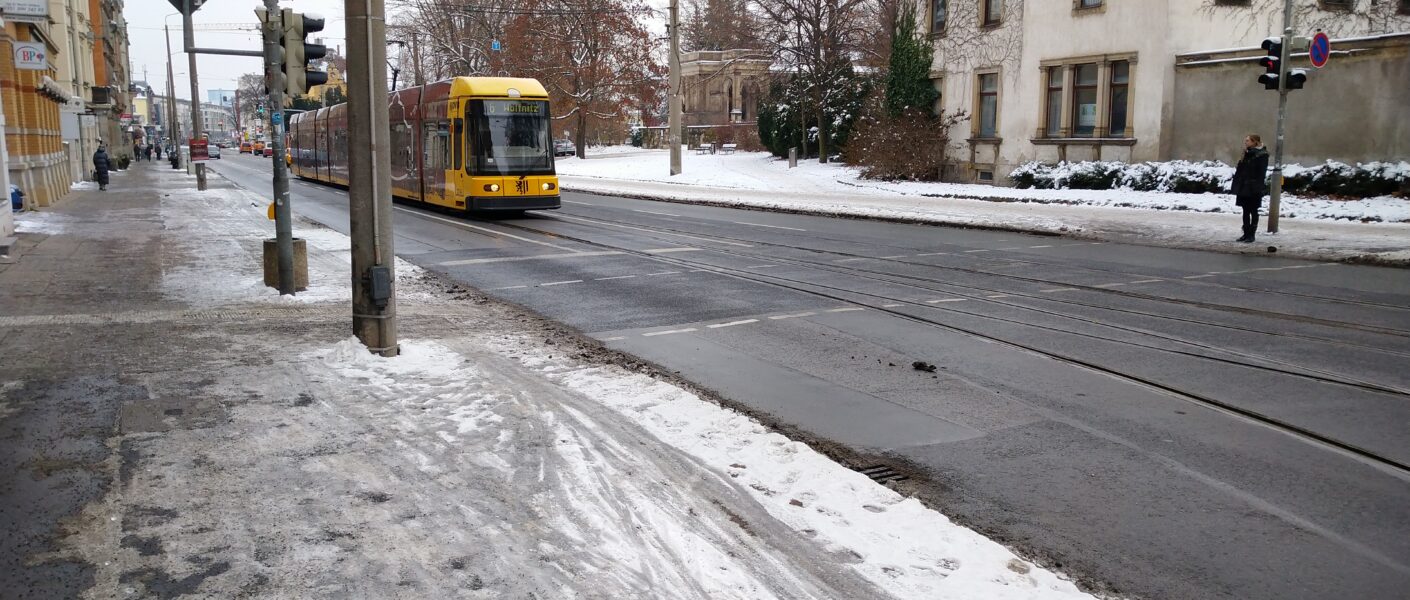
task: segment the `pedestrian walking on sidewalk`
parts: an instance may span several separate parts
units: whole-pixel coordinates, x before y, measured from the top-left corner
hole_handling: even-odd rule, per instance
[[[155,145],[154,149],[156,156],[156,160],[162,160],[163,146],[159,143]]]
[[[144,160],[148,161],[152,161],[153,145],[149,143],[145,145],[143,150]]]
[[[1236,203],[1242,210],[1243,235],[1235,241],[1246,243],[1254,243],[1263,197],[1267,192],[1266,182],[1269,154],[1262,144],[1259,134],[1250,134],[1244,139],[1245,151],[1238,163],[1232,180],[1231,191],[1236,196]]]
[[[94,176],[95,181],[99,184],[101,190],[105,190],[109,182],[110,159],[106,151],[106,146],[101,144],[93,156]]]

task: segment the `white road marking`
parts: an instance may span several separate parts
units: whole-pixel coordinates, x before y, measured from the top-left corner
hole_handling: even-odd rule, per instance
[[[997,249],[1000,251],[1009,251],[1022,249],[1022,247],[1010,247],[1008,248],[1003,248]]]
[[[1091,286],[1098,288],[1107,288],[1123,286],[1127,285],[1126,283],[1116,282],[1114,283],[1110,283],[1098,284]]]
[[[577,201],[573,201],[564,199],[560,201],[565,203],[581,205],[588,206],[596,206],[595,204],[591,204],[586,202]]]
[[[942,299],[929,300],[925,302],[933,304],[938,303],[959,302],[969,300],[965,298],[946,298]]]
[[[634,212],[649,214],[665,216],[676,217],[680,217],[681,215],[669,213],[649,211],[636,209],[630,209]]]
[[[694,269],[689,271],[689,272],[693,273],[700,272],[716,272],[715,270],[711,269]]]
[[[511,286],[495,288],[490,288],[488,291],[508,290],[515,289],[522,289],[530,286],[524,285],[514,285],[516,286]]]
[[[587,252],[577,252],[562,254],[550,254],[530,256],[485,258],[456,260],[438,263],[442,266],[456,266],[539,260],[586,257],[620,255],[624,252],[616,251],[589,251]]]
[[[659,272],[646,274],[646,276],[657,276],[662,275],[679,274],[681,271],[666,271],[662,272]]]
[[[870,260],[874,260],[868,257],[859,257],[855,258],[838,259],[833,261],[838,263],[851,262]]]
[[[601,341],[617,341],[625,339],[624,336],[614,336],[612,337],[602,338]]]
[[[859,307],[847,307],[843,308],[830,309],[824,312],[833,313],[849,312],[858,311],[862,311],[866,309]]]
[[[1215,275],[1215,273],[1210,273],[1209,274],[1205,274],[1186,276],[1182,279],[1198,279],[1210,277]]]
[[[816,314],[815,312],[805,312],[801,313],[782,315],[770,316],[769,319],[773,320],[777,320],[793,318],[812,316]]]
[[[896,255],[892,256],[885,256],[879,258],[886,259],[895,259],[907,257],[909,255]]]
[[[1041,293],[1051,293],[1069,291],[1077,291],[1077,288],[1065,287],[1060,288],[1053,288],[1040,290]]]
[[[682,252],[688,252],[699,251],[702,249],[691,247],[672,247],[668,248],[647,249],[642,252],[653,254],[662,254]]]
[[[1011,295],[1007,294],[993,294],[991,295],[987,295],[986,298],[1004,298],[1011,297]]]
[[[599,281],[616,280],[621,279],[634,278],[638,275],[624,275],[622,276],[618,276],[599,278],[594,279],[594,281]]]
[[[883,304],[882,307],[886,308],[890,308],[901,307],[905,305],[896,303],[891,303],[889,304]]]
[[[747,319],[736,321],[707,325],[707,328],[720,328],[753,323],[758,322],[758,319]]]
[[[932,252],[930,253],[922,253],[914,255],[916,256],[926,256],[945,255],[952,254],[948,252]]]
[[[1151,283],[1162,282],[1162,279],[1148,279],[1144,280],[1141,280],[1130,282],[1132,284],[1140,284]]]
[[[584,222],[595,225],[621,228],[647,232],[659,235],[668,235],[693,239],[740,247],[752,248],[753,246],[749,244],[740,243],[718,239],[671,232],[659,231],[626,225],[614,223],[603,222],[592,219],[586,219],[563,214],[554,214],[552,218],[574,221]]]
[[[650,337],[664,335],[693,332],[698,330],[695,328],[685,328],[683,329],[671,330],[643,333],[642,337]]]
[[[972,253],[987,252],[991,250],[986,249],[977,249],[975,250],[968,250],[963,252],[968,253]]]
[[[580,251],[550,243],[523,237],[508,233],[440,217],[398,206],[392,208],[421,217],[438,221],[462,228],[474,230],[538,245],[554,248],[563,251],[576,253]]]
[[[751,226],[780,229],[795,231],[806,232],[807,230],[798,228],[781,226],[744,222],[733,222],[736,224]]]
[[[1028,248],[1033,249],[1047,248],[1051,248],[1053,246],[1051,245],[1037,245],[1033,246],[1029,246]]]
[[[780,265],[772,264],[765,264],[763,265],[752,265],[743,267],[749,269],[755,269],[772,268],[777,267]]]
[[[584,280],[566,280],[564,281],[548,282],[539,284],[539,287],[544,287],[561,285],[578,283],[582,283]]]

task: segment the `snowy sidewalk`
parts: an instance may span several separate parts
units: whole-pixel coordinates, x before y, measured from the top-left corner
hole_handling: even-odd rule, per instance
[[[400,263],[398,276],[403,356],[383,360],[348,338],[348,238],[302,222],[295,234],[309,240],[310,290],[290,300],[260,285],[260,240],[272,231],[263,200],[213,177],[211,191],[195,192],[193,177],[143,164],[116,176],[109,192],[83,191],[50,211],[19,215],[22,252],[0,275],[0,350],[31,359],[0,364],[0,428],[14,475],[27,496],[0,498],[24,509],[27,523],[65,522],[0,545],[0,561],[17,566],[7,588],[96,598],[173,596],[343,598],[1072,598],[1085,596],[1071,583],[872,480],[555,325]],[[91,497],[75,503],[76,516],[50,508],[75,477],[92,479]]]
[[[1231,196],[1211,194],[1168,194],[1155,192],[1062,190],[1028,190],[978,185],[871,181],[863,179],[850,167],[801,160],[796,170],[766,154],[700,155],[683,153],[683,174],[670,178],[667,151],[615,152],[586,159],[559,159],[557,166],[565,190],[680,202],[710,204],[822,215],[839,215],[1049,233],[1106,241],[1240,253],[1266,253],[1271,245],[1279,255],[1320,260],[1361,261],[1410,266],[1410,198],[1386,198],[1352,201],[1285,198],[1279,234],[1261,234],[1257,245],[1235,243],[1241,223]],[[1376,223],[1361,223],[1348,220],[1361,217],[1381,219]]]

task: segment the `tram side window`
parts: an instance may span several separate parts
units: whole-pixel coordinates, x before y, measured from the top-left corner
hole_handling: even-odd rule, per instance
[[[423,160],[425,167],[429,170],[445,170],[451,163],[449,137],[449,123],[445,122],[426,123],[423,132]]]

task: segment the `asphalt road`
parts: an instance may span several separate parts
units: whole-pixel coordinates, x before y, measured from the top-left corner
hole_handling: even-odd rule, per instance
[[[667,367],[739,404],[828,441],[886,457],[928,501],[951,517],[1098,586],[1127,595],[1156,598],[1398,598],[1410,587],[1410,362],[1410,271],[1114,244],[1007,233],[756,212],[566,193],[563,210],[477,221],[398,204],[395,219],[398,256],[573,326],[613,346]],[[299,181],[293,184],[294,212],[347,232],[345,192]],[[267,162],[233,155],[213,166],[232,181],[268,194]],[[936,366],[933,372],[912,367],[917,360]]]

